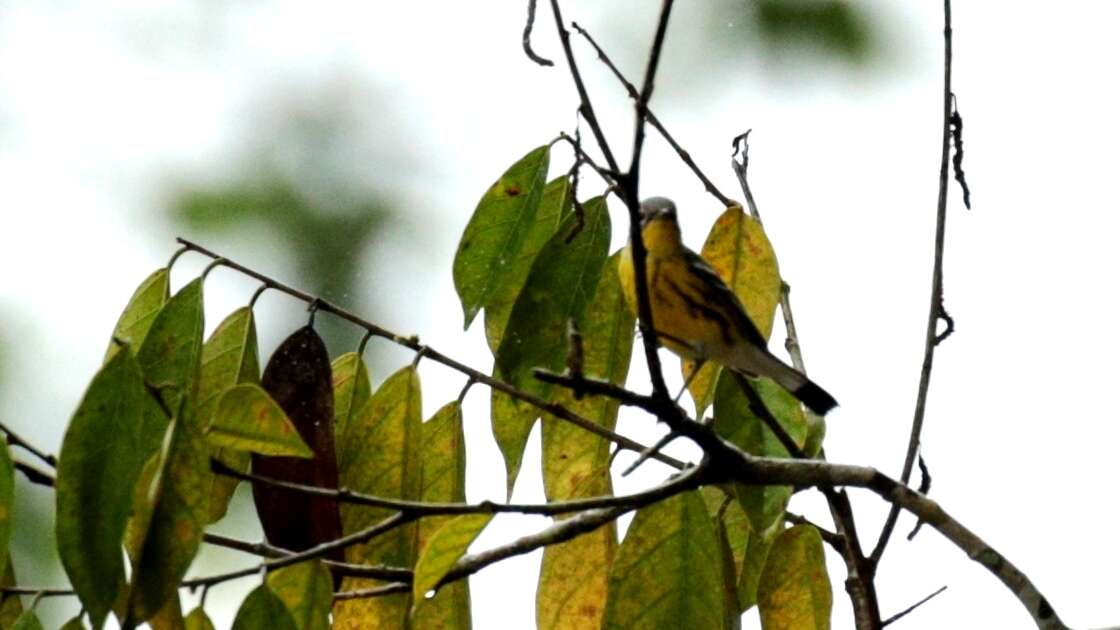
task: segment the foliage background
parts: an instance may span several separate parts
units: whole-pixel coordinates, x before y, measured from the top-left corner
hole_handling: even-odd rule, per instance
[[[203,0],[169,0],[104,10],[90,2],[0,3],[0,419],[52,451],[104,348],[104,339],[137,281],[171,255],[173,235],[186,234],[464,359],[488,357],[480,331],[461,334],[450,269],[455,242],[479,194],[512,159],[573,124],[576,100],[563,70],[536,68],[519,51],[523,3],[372,3],[362,8],[264,0],[235,7]],[[1114,624],[1109,578],[1120,557],[1110,533],[1120,511],[1108,497],[1118,414],[1107,398],[1119,373],[1110,356],[1119,345],[1114,294],[1116,199],[1111,189],[1119,129],[1112,66],[1120,47],[1109,31],[1117,9],[1076,1],[1061,10],[971,2],[955,7],[955,84],[965,122],[966,159],[976,210],[967,215],[953,198],[946,269],[947,307],[958,322],[957,334],[939,351],[923,452],[933,468],[935,496],[1026,570],[1074,626]],[[856,36],[836,39],[780,29],[785,2],[717,1],[675,12],[653,108],[724,190],[736,189],[727,163],[730,136],[752,126],[752,182],[792,293],[809,368],[843,403],[830,419],[829,458],[898,470],[909,426],[926,306],[939,139],[940,9],[934,3],[852,2],[859,27],[824,30]],[[1000,586],[933,535],[892,547],[878,583],[887,615],[946,583],[950,588],[909,623],[938,628],[970,609],[974,625],[993,625],[1022,615]],[[568,2],[565,14],[590,30],[630,77],[639,77],[655,11],[645,2]],[[23,584],[58,585],[63,578],[51,550],[53,496],[19,481],[13,556]],[[473,579],[477,624],[532,617],[536,555],[491,567]],[[697,247],[719,210],[658,140],[650,140],[644,194],[669,194],[679,203],[687,241]],[[486,424],[486,396],[473,393],[467,405],[469,499],[501,498],[505,478]],[[629,137],[632,106],[589,51],[577,46],[598,109],[616,143]],[[261,303],[262,354],[303,318],[295,304],[273,294]],[[252,284],[218,270],[208,286],[209,324],[248,298]],[[423,363],[425,415],[456,394],[462,381]],[[215,621],[226,626],[251,579],[217,588],[208,599]],[[412,357],[386,344],[370,348],[374,378],[382,378]],[[250,538],[259,535],[245,495],[220,530]],[[480,549],[538,522],[530,517],[504,517],[476,542]],[[191,573],[243,566],[244,557],[208,548]],[[543,13],[534,40],[539,53],[558,59],[552,26]],[[39,605],[46,626],[58,625],[77,605],[54,600]],[[651,440],[657,429],[623,414],[619,431]],[[540,500],[539,478],[529,475],[519,482],[515,498]],[[357,343],[355,331],[337,328],[328,340],[336,352]],[[615,486],[620,493],[663,475],[652,468]],[[186,259],[173,276],[176,287],[202,267],[201,259]],[[851,617],[839,596],[833,613],[840,627]],[[873,497],[856,513],[886,512]],[[797,507],[813,516],[822,506],[809,502]],[[523,469],[538,469],[532,447]],[[842,564],[830,565],[838,589]]]

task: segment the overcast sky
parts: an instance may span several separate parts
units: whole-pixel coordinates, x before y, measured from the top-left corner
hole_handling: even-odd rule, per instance
[[[0,337],[5,362],[0,385],[0,418],[51,451],[103,352],[107,334],[136,283],[170,256],[177,230],[161,217],[169,181],[220,181],[270,125],[266,113],[278,93],[312,110],[340,84],[349,93],[354,135],[364,138],[376,163],[352,165],[405,208],[409,234],[386,244],[366,261],[379,303],[400,306],[384,313],[385,324],[485,370],[490,362],[479,326],[463,334],[450,271],[455,244],[480,193],[514,159],[573,125],[576,102],[566,71],[535,67],[519,53],[524,3],[374,3],[334,5],[262,1],[229,8],[223,2],[126,2],[110,11],[95,2],[3,3],[0,7]],[[933,473],[933,498],[1026,571],[1071,627],[1120,624],[1115,592],[1120,546],[1113,534],[1116,525],[1117,349],[1115,148],[1120,140],[1116,111],[1117,11],[1111,3],[957,3],[955,87],[965,121],[966,160],[975,209],[967,213],[951,187],[945,302],[958,330],[938,351],[922,449]],[[728,53],[690,3],[677,3],[653,109],[725,192],[737,190],[728,164],[730,137],[752,127],[752,183],[792,297],[809,372],[842,403],[828,418],[829,459],[899,472],[909,431],[925,329],[940,141],[941,3],[897,3],[863,1],[884,38],[881,56],[869,68]],[[897,536],[878,575],[883,613],[897,612],[944,584],[950,588],[898,627],[1028,627],[1030,620],[996,580],[929,529],[911,543]],[[566,3],[566,15],[591,29],[632,78],[640,76],[656,3]],[[476,625],[481,628],[532,622],[538,554],[494,566],[472,578]],[[642,195],[670,195],[680,207],[686,240],[697,250],[720,208],[657,139],[649,140]],[[469,499],[502,498],[504,477],[487,426],[486,396],[478,390],[467,401]],[[632,107],[591,53],[579,56],[610,138],[626,151]],[[207,285],[209,326],[244,300],[250,283],[221,272]],[[458,394],[462,377],[423,363],[425,416]],[[206,606],[220,628],[227,625],[253,579],[216,587]],[[476,543],[479,550],[539,526],[540,520],[501,518]],[[862,536],[873,541],[886,508],[876,498],[855,493]],[[539,448],[530,447],[515,499],[540,499]],[[841,561],[832,554],[835,626],[851,626]],[[623,415],[619,431],[650,442],[658,432],[645,417]],[[668,472],[653,465],[616,485],[619,492],[656,482]],[[203,574],[221,562],[244,567],[252,558],[208,553],[191,571]],[[830,522],[820,497],[804,492],[794,507],[822,522]],[[49,599],[38,607],[49,627],[77,606]],[[223,253],[266,262],[270,243],[255,242]],[[540,53],[560,60],[552,29],[538,29]],[[172,279],[179,286],[202,267],[200,260],[184,260]],[[51,575],[15,557],[27,584]],[[621,214],[616,206],[614,247],[623,244]],[[250,521],[228,531],[258,537]],[[641,389],[642,366],[634,365],[633,384]],[[283,317],[261,326],[281,333]]]

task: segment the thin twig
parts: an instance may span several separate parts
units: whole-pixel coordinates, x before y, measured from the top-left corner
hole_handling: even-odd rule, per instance
[[[411,582],[414,573],[409,569],[379,565],[366,565],[342,562],[326,559],[321,559],[323,564],[339,575],[351,577],[361,577],[385,580]],[[203,541],[209,544],[268,558],[276,558],[291,555],[296,552],[278,548],[264,543],[253,543],[208,532],[203,535]]]
[[[706,191],[715,197],[726,207],[736,204],[733,200],[722,193],[715,185],[700,169],[691,156],[689,152],[682,147],[668,131],[647,104],[646,113],[646,120],[655,128],[702,183]],[[572,26],[595,50],[599,58],[623,86],[630,98],[637,100],[641,95],[636,87],[627,79],[588,32],[573,21]]]
[[[18,447],[33,455],[52,468],[57,468],[57,459],[55,456],[40,450],[19,435],[5,424],[0,423],[0,429],[6,436],[7,444]]]
[[[826,528],[811,521],[803,516],[787,511],[784,515],[784,520],[789,523],[796,525],[806,525],[814,528],[819,532],[823,541],[831,546],[839,553],[843,553],[842,550],[843,541],[841,536],[836,533],[831,531]]]
[[[54,487],[56,483],[55,477],[53,475],[19,459],[13,458],[12,461],[14,468],[24,474],[29,482],[47,487]]]
[[[934,256],[929,309],[926,328],[925,351],[920,373],[919,385],[910,435],[900,480],[904,484],[909,483],[920,444],[932,371],[935,348],[938,340],[937,323],[946,317],[943,302],[943,264],[947,211],[947,193],[949,173],[952,105],[951,77],[952,53],[951,0],[944,0],[944,68],[942,98],[943,104],[942,137],[934,247]],[[900,509],[896,504],[890,510],[870,559],[874,565],[879,562],[886,548],[900,513]]]
[[[523,31],[522,40],[523,50],[528,58],[539,65],[547,67],[553,66],[554,62],[546,58],[540,56],[532,49],[531,42],[531,38],[535,17],[537,0],[529,0],[526,23]]]
[[[574,57],[570,41],[570,35],[565,28],[559,5],[558,0],[550,0],[555,23],[568,66],[580,99],[580,114],[588,123],[599,147],[604,156],[611,171],[617,173],[621,171],[599,123]]]
[[[315,558],[320,558],[333,551],[364,543],[382,534],[413,521],[415,517],[402,513],[396,513],[373,525],[338,539],[323,543],[302,551],[281,557],[265,560],[258,565],[224,573],[182,581],[179,588],[188,588],[209,587],[219,583],[264,572],[273,570]]]
[[[884,627],[900,619],[905,616],[943,592],[947,590],[948,586],[943,586],[904,610],[884,620],[882,624]]]
[[[414,518],[471,514],[488,514],[511,513],[552,516],[601,508],[628,507],[644,504],[652,494],[656,495],[660,490],[656,488],[632,494],[619,496],[606,496],[538,504],[514,504],[485,501],[475,504],[461,503],[422,502],[373,496],[342,489],[331,489],[294,483],[232,469],[217,459],[211,459],[212,470],[217,473],[244,481],[263,484],[276,488],[302,494],[333,499],[340,503],[375,507],[403,512]],[[691,468],[685,473],[693,477],[697,468]]]
[[[640,453],[646,446],[607,429],[594,422],[571,411],[562,405],[538,397],[472,368],[427,346],[424,357],[444,365],[488,386],[549,413],[564,421],[568,422],[616,443],[619,447]],[[225,266],[267,284],[272,289],[283,293],[309,304],[315,304],[318,311],[330,313],[364,329],[374,335],[418,352],[425,347],[416,336],[407,337],[392,332],[358,316],[341,307],[280,282],[230,259],[226,258]],[[186,239],[180,237],[177,241],[192,250],[207,257],[218,258],[219,254]],[[678,469],[685,468],[684,462],[662,455],[657,458],[661,462]]]

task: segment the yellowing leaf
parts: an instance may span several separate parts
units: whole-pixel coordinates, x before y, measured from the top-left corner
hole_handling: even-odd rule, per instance
[[[538,582],[536,614],[538,629],[573,630],[581,628],[599,628],[607,600],[608,579],[617,546],[615,527],[611,524],[567,542],[545,548]],[[609,470],[610,445],[607,440],[546,414],[542,423],[542,467],[546,496],[551,501],[612,494]],[[622,296],[618,273],[603,272],[593,298],[579,326],[584,340],[584,375],[623,385],[629,366],[633,340],[634,319]],[[618,410],[618,402],[606,397],[590,396],[577,400],[568,389],[556,388],[552,400],[613,431]],[[606,270],[617,269],[617,253],[606,264]]]
[[[232,625],[232,630],[299,630],[283,602],[271,589],[262,584],[249,593],[237,613]]]
[[[751,320],[766,339],[771,335],[775,311],[780,298],[781,282],[775,253],[760,223],[745,213],[739,205],[728,207],[714,224],[700,253],[739,298]],[[719,371],[718,365],[709,362],[691,382],[689,389],[697,408],[697,416],[701,415],[711,403]],[[687,379],[694,369],[691,361],[682,361],[682,373]]]
[[[166,420],[143,384],[139,365],[133,353],[121,352],[113,355],[92,380],[67,429],[59,457],[56,487],[57,512],[56,531],[59,555],[69,578],[96,626],[104,620],[124,579],[124,569],[120,551],[127,521],[133,502],[133,490],[145,461],[157,448]]]
[[[127,343],[133,353],[138,351],[157,314],[169,298],[168,272],[167,268],[160,268],[148,276],[136,290],[118,320],[113,333],[113,337]],[[104,361],[108,361],[119,346],[115,340],[111,340]]]
[[[354,352],[348,352],[335,359],[331,364],[332,382],[334,394],[334,411],[335,415],[334,428],[336,436],[343,436],[351,419],[356,416],[371,395],[371,389],[367,367],[360,355]]]
[[[228,388],[221,397],[207,434],[210,443],[217,446],[226,447],[267,455],[312,458],[314,453],[303,441],[283,410],[258,384],[246,383]]]
[[[723,628],[728,618],[723,598],[723,564],[716,529],[699,494],[693,490],[640,509],[634,518],[616,557],[611,572],[609,595],[603,626],[608,629]]]
[[[214,630],[213,624],[200,605],[190,612],[185,618],[184,622],[185,630]]]
[[[33,610],[26,610],[15,621],[10,630],[43,630],[41,623]]]
[[[266,582],[268,586],[279,598],[287,608],[298,630],[330,630],[329,614],[332,606],[333,586],[332,577],[329,570],[318,559],[285,567],[269,573]]]
[[[209,496],[209,450],[204,438],[196,429],[197,422],[190,417],[194,406],[187,400],[182,407],[182,415],[174,420],[164,456],[161,461],[163,470],[159,473],[158,493],[139,555],[134,560],[130,614],[136,622],[146,620],[159,611],[169,597],[174,596],[200,545],[207,516],[207,503]]]
[[[818,531],[813,526],[799,525],[787,529],[778,536],[770,550],[758,587],[758,604],[763,630],[825,630],[830,627],[832,596],[825,565],[822,540]]]
[[[435,532],[421,551],[414,570],[413,591],[414,607],[422,607],[426,599],[426,594],[437,586],[440,581],[463,555],[469,546],[489,523],[493,516],[489,514],[469,514],[456,517],[445,523],[439,530]]]
[[[379,496],[418,500],[421,486],[421,410],[420,381],[415,369],[407,365],[386,380],[347,427],[340,464],[340,484],[350,489]],[[340,601],[334,609],[334,628],[403,628],[410,605],[408,593],[382,597]],[[351,562],[405,567],[414,565],[416,556],[416,525],[409,524],[382,535],[366,544],[348,547],[345,558]],[[390,510],[354,505],[342,505],[343,532],[349,534],[373,525],[391,514]],[[376,582],[369,579],[348,577],[343,580],[342,591],[376,586]]]
[[[544,187],[549,161],[549,147],[546,145],[535,149],[509,168],[483,195],[462,235],[453,264],[453,280],[463,306],[465,321],[464,328],[468,327],[481,308],[489,306],[507,277],[516,273],[517,265],[513,262],[519,260],[528,237],[532,232]]]
[[[420,498],[426,502],[463,502],[465,498],[465,451],[461,409],[458,402],[450,402],[422,425],[423,485]],[[468,630],[471,626],[470,594],[467,580],[458,580],[439,589],[437,594],[412,612],[409,620],[412,630]],[[418,547],[423,548],[437,531],[452,518],[451,516],[423,518],[418,526]]]

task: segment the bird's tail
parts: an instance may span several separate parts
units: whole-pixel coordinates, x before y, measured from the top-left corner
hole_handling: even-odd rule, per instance
[[[748,371],[756,375],[769,377],[792,394],[815,414],[823,416],[839,403],[825,390],[813,382],[807,376],[786,364],[768,352],[762,351],[751,357],[751,365]]]

